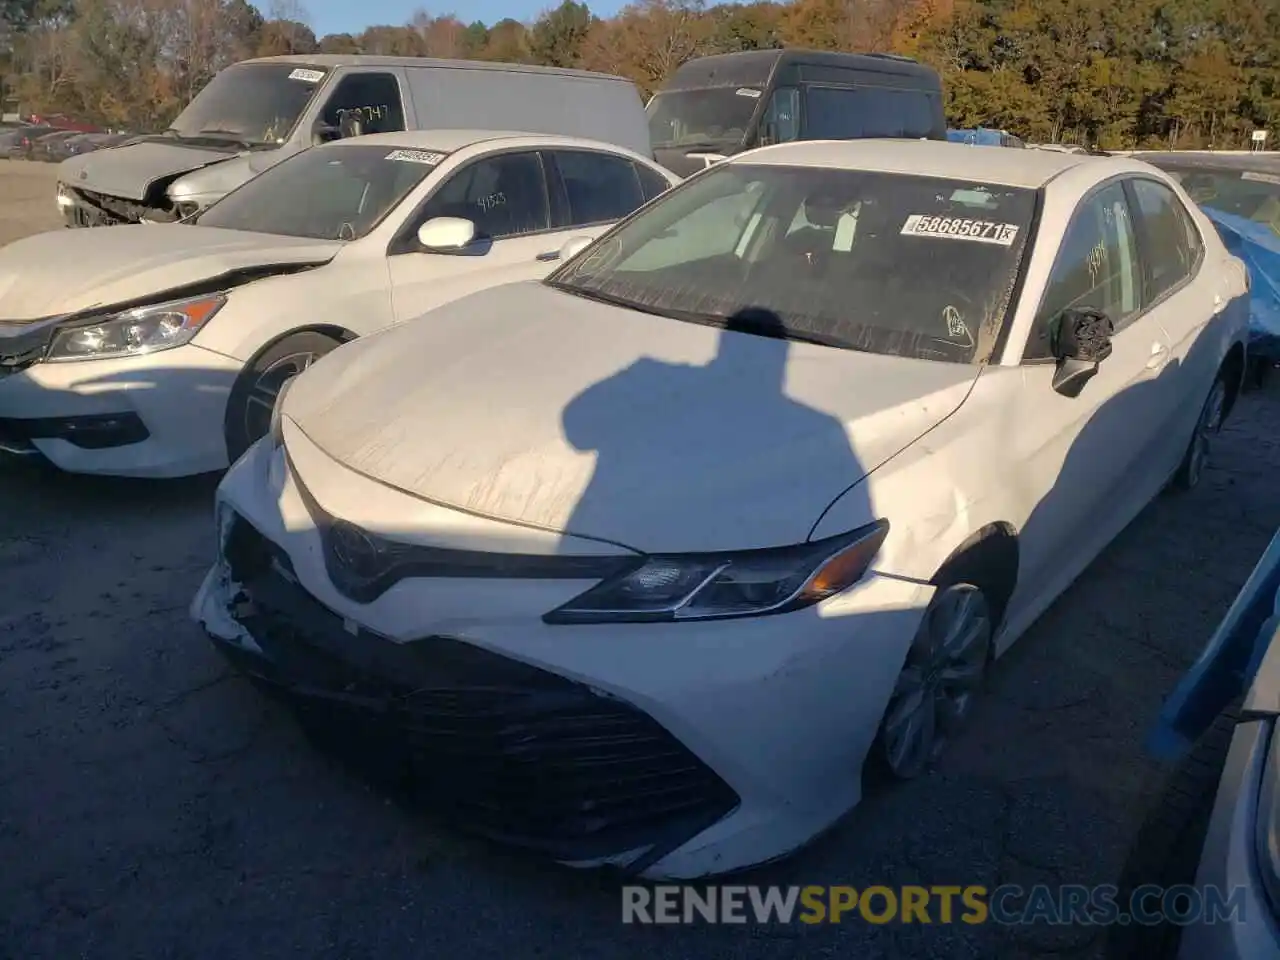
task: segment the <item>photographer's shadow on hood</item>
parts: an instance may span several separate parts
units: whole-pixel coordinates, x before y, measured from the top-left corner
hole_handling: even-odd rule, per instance
[[[580,393],[562,411],[564,437],[579,451],[596,453],[594,471],[565,526],[567,534],[601,536],[593,531],[626,529],[622,544],[647,551],[719,551],[781,546],[806,541],[826,507],[864,475],[843,425],[837,418],[792,399],[786,392],[791,347],[783,321],[772,311],[746,307],[729,318],[719,336],[716,353],[706,365],[671,363],[645,356]],[[654,317],[657,324],[682,322]]]

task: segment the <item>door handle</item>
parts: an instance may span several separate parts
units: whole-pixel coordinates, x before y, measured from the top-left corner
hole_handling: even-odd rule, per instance
[[[1146,365],[1147,369],[1152,370],[1157,370],[1165,366],[1169,358],[1170,350],[1168,346],[1161,342],[1156,342],[1152,344],[1149,360]]]
[[[535,260],[539,262],[550,262],[559,260],[561,255],[559,250],[553,250],[540,253],[536,255]]]

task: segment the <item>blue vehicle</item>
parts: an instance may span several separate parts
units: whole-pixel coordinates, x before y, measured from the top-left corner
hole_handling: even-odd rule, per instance
[[[953,142],[984,146],[997,146],[1021,148],[1025,148],[1024,141],[1006,131],[979,127],[971,130],[948,128],[947,133],[948,141]]]
[[[1248,264],[1251,282],[1250,381],[1259,386],[1267,373],[1280,363],[1280,160],[1271,155],[1233,155],[1171,152],[1167,153],[1141,153],[1136,156],[1173,175],[1214,224],[1229,250]]]
[[[1148,743],[1149,753],[1177,763],[1142,825],[1121,876],[1121,903],[1142,885],[1216,887],[1239,908],[1235,917],[1197,920],[1185,925],[1111,927],[1107,960],[1275,960],[1280,957],[1280,647],[1280,537],[1277,533],[1200,656],[1166,701]]]

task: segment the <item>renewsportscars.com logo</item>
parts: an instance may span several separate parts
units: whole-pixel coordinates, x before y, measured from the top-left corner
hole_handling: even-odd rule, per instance
[[[796,922],[811,924],[851,922],[916,924],[1091,925],[1241,923],[1245,920],[1246,888],[1226,890],[1215,886],[1141,886],[1125,899],[1114,885],[1006,886],[991,888],[982,885],[870,886],[861,889],[851,886],[645,886],[631,885],[622,887],[622,923],[627,924],[790,924]]]

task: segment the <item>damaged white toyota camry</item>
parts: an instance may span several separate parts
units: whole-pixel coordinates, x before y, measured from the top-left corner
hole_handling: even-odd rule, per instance
[[[780,857],[809,841],[857,803],[868,763],[906,779],[929,768],[968,715],[987,667],[1165,485],[1194,486],[1240,385],[1248,311],[1246,272],[1175,183],[1140,161],[931,143],[868,141],[782,145],[750,152],[694,177],[616,227],[545,280],[493,288],[343,348],[291,382],[266,436],[225,477],[218,495],[220,557],[193,602],[193,615],[236,664],[293,704],[308,724],[410,783],[463,826],[574,865],[614,865],[651,877],[701,877]]]

